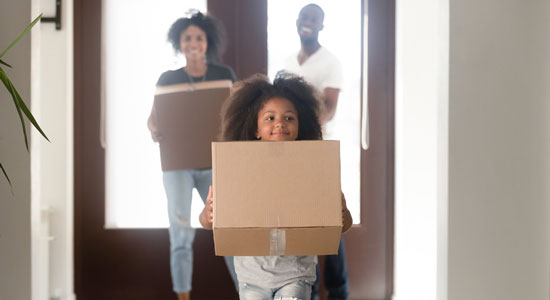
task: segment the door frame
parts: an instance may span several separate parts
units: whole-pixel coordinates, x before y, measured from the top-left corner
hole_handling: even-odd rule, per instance
[[[146,229],[108,230],[104,228],[105,193],[104,172],[105,153],[100,144],[99,125],[101,90],[101,0],[74,0],[74,102],[74,190],[75,292],[80,299],[117,299],[130,297],[134,299],[172,298],[169,267],[168,234],[166,229]],[[362,224],[356,225],[345,235],[351,295],[352,299],[391,299],[393,292],[394,144],[395,4],[395,0],[383,1],[363,0],[363,9],[368,5],[368,92],[370,117],[370,149],[361,151],[361,214]],[[239,79],[258,72],[267,74],[267,0],[208,0],[208,10],[225,24],[230,43],[222,61],[233,66]],[[199,258],[194,261],[223,268],[223,259],[213,256],[213,244],[210,231],[198,230],[195,246],[206,252],[204,256],[212,256],[213,260]],[[220,281],[222,286],[212,289],[206,284],[202,293],[199,279],[194,281],[194,299],[208,299],[209,291],[231,289],[232,285],[228,275],[222,272]],[[252,39],[256,47],[252,52],[247,53],[244,45]],[[194,276],[212,279],[213,273],[197,271]],[[120,266],[127,266],[126,270],[120,271]],[[139,278],[130,278],[129,273]]]
[[[351,299],[379,300],[380,299],[391,300],[393,295],[394,231],[394,131],[395,118],[394,114],[395,58],[395,0],[363,0],[363,24],[365,24],[365,11],[368,15],[367,21],[368,39],[368,58],[362,57],[362,71],[366,60],[368,72],[367,76],[362,75],[361,82],[367,81],[367,92],[362,88],[361,93],[362,103],[362,108],[368,102],[368,122],[369,148],[361,151],[361,206],[360,213],[362,221],[360,225],[354,225],[350,231],[344,235],[346,246]],[[364,40],[365,28],[362,28],[362,40]]]

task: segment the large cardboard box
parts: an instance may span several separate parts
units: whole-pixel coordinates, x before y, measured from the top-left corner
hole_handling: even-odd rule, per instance
[[[232,83],[229,79],[188,84],[180,84],[168,86],[158,86],[156,91],[154,104],[156,113],[157,126],[162,135],[160,143],[161,165],[163,171],[193,168],[211,168],[211,142],[216,140],[220,126],[220,110],[223,102],[229,95]]]
[[[251,141],[249,142],[224,142],[212,143],[214,215],[213,229],[216,255],[251,256],[284,255],[316,255],[337,254],[342,226],[339,141],[312,141],[266,142]]]

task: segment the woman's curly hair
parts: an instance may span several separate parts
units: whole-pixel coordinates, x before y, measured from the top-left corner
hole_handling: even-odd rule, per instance
[[[256,74],[235,84],[230,96],[224,103],[221,111],[222,127],[220,140],[227,141],[257,140],[257,136],[258,114],[267,100],[276,97],[280,97],[285,98],[292,102],[298,113],[298,119],[299,127],[297,140],[318,140],[322,139],[322,130],[318,119],[319,103],[315,96],[313,88],[300,77],[279,71],[272,85],[266,76],[261,74]]]
[[[208,62],[216,63],[220,61],[220,56],[225,46],[225,35],[224,28],[218,20],[212,16],[203,14],[197,11],[189,17],[181,18],[175,21],[171,26],[168,32],[167,39],[171,44],[173,48],[176,52],[181,52],[180,43],[181,33],[185,31],[189,26],[193,25],[198,27],[205,32],[207,39],[207,48],[206,57]]]

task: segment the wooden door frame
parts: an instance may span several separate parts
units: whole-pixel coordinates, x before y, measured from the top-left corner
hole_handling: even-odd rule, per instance
[[[75,126],[74,143],[74,186],[75,292],[80,299],[147,299],[147,294],[159,297],[158,290],[166,291],[160,298],[172,299],[168,257],[168,232],[164,229],[132,230],[111,230],[104,236],[105,185],[103,180],[105,155],[100,145],[99,126],[101,87],[100,81],[101,25],[101,0],[74,0],[74,39],[75,43],[74,86],[74,122]],[[348,263],[361,256],[366,256],[366,268],[356,268],[353,263],[349,263],[351,296],[357,299],[391,299],[393,290],[394,115],[395,17],[395,0],[368,0],[369,12],[368,27],[369,49],[368,68],[371,148],[367,151],[361,151],[361,187],[361,217],[364,223],[354,227],[346,236]],[[254,73],[267,73],[267,0],[209,0],[208,9],[225,24],[230,44],[222,60],[235,68],[238,78],[244,78]],[[211,232],[198,230],[196,245],[202,249],[212,249]],[[112,248],[126,247],[132,244],[132,252],[106,259]],[[123,275],[143,273],[144,284]],[[151,282],[147,274],[160,274],[159,283]],[[135,286],[144,285],[139,289],[128,290],[119,287],[126,284]],[[245,46],[252,41],[255,46],[254,51],[247,54]],[[95,272],[98,279],[90,280],[84,272]],[[109,289],[109,296],[97,292],[101,288]],[[117,271],[121,264],[129,267],[122,273]],[[211,276],[206,272],[197,271],[197,276]],[[152,244],[153,251],[145,250]],[[220,257],[217,263],[224,265]],[[356,245],[353,240],[363,241]],[[103,245],[93,249],[92,245]]]
[[[361,150],[361,225],[355,225],[345,236],[350,286],[350,295],[352,299],[378,300],[391,300],[393,295],[394,223],[394,119],[395,29],[395,0],[364,0],[362,11],[368,10],[368,91],[361,90],[361,98],[364,92],[368,92],[370,145],[368,150]],[[354,261],[364,261],[359,269]],[[362,40],[365,34],[363,27]],[[366,62],[363,56],[362,65]]]

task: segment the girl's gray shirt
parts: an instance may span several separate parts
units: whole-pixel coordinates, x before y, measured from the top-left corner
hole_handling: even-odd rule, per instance
[[[269,288],[273,288],[280,287],[294,281],[303,280],[313,284],[316,278],[316,274],[317,256],[234,256],[235,269],[239,283],[244,283]]]

